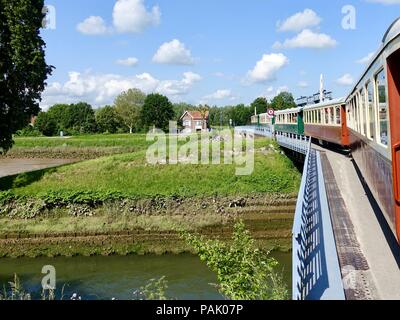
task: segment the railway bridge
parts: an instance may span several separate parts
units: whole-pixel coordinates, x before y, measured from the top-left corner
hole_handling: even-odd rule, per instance
[[[292,297],[296,300],[360,300],[373,299],[396,300],[400,299],[400,253],[397,241],[371,194],[354,162],[348,154],[339,150],[324,148],[314,143],[309,137],[286,133],[278,133],[274,135],[273,130],[256,126],[236,127],[236,131],[253,135],[274,138],[282,148],[304,159],[304,170],[296,208],[293,229],[293,267],[292,271],[293,281]]]

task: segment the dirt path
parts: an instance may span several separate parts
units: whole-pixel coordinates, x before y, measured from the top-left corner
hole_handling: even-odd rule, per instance
[[[0,178],[17,174],[39,170],[56,167],[59,166],[75,162],[78,160],[64,159],[8,159],[0,159]]]

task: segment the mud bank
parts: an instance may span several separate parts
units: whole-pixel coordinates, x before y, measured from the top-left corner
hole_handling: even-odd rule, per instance
[[[180,238],[177,230],[183,229],[202,234],[208,238],[230,239],[235,220],[243,219],[261,249],[288,251],[291,247],[291,230],[296,201],[294,197],[284,196],[255,195],[250,197],[164,198],[156,198],[135,200],[129,199],[100,203],[87,203],[61,204],[49,206],[42,200],[26,199],[12,200],[2,206],[0,217],[0,257],[75,256],[109,255],[182,253],[191,251]]]

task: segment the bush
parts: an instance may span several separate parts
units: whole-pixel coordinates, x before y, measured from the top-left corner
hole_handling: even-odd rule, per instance
[[[278,265],[278,262],[267,254],[255,247],[255,241],[251,237],[249,231],[245,229],[245,224],[241,221],[234,226],[234,232],[231,244],[222,242],[218,240],[206,240],[202,237],[193,235],[183,232],[182,236],[197,252],[201,260],[206,262],[209,268],[217,273],[217,278],[219,282],[218,288],[222,295],[232,300],[283,300],[287,298],[288,292],[283,280],[282,275],[276,273],[275,269]]]
[[[42,135],[40,131],[39,131],[37,127],[33,127],[32,125],[28,125],[28,126],[21,130],[17,131],[16,136],[25,137],[37,137]]]

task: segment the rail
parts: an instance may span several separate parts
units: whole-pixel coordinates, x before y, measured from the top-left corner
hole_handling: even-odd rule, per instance
[[[273,126],[271,125],[264,125],[262,126],[245,126],[235,127],[235,131],[239,133],[248,133],[260,136],[271,138],[273,137]]]
[[[279,145],[283,147],[302,154],[306,155],[308,151],[309,143],[310,139],[306,136],[289,133],[286,133],[276,132],[275,136],[277,141]]]
[[[293,291],[292,296],[293,300],[345,300],[345,296],[343,287],[341,274],[331,221],[320,157],[320,153],[311,147],[311,140],[308,143],[303,175],[299,194],[297,204],[293,229]]]

